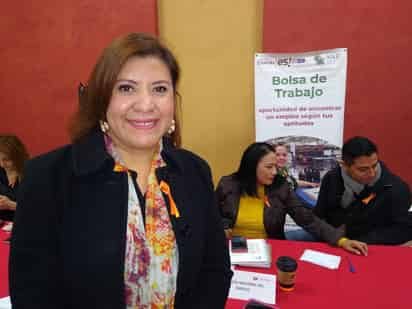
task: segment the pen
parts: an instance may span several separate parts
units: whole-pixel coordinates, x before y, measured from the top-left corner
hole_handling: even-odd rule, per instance
[[[346,256],[349,266],[349,270],[351,273],[355,273],[356,271],[356,270],[349,257],[347,256]]]

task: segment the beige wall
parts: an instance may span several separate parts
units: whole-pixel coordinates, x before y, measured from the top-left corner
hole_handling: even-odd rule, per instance
[[[183,146],[199,154],[209,162],[216,183],[221,176],[232,172],[237,168],[242,152],[255,139],[254,118],[253,66],[254,52],[261,52],[262,21],[263,2],[246,0],[158,0],[159,35],[176,54],[182,69],[182,78],[179,89],[182,96],[183,122]]]

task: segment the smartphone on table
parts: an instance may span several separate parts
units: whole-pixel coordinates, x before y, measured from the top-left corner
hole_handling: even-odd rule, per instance
[[[248,251],[247,243],[247,239],[245,237],[239,236],[232,236],[231,241],[231,251],[235,253],[246,252]]]
[[[259,301],[252,299],[248,301],[249,302],[245,304],[244,309],[279,309],[281,308],[275,305],[271,305],[263,303]]]

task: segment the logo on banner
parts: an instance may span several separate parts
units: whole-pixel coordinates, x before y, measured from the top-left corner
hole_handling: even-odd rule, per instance
[[[323,57],[320,55],[316,55],[314,58],[315,61],[317,65],[321,65],[325,64],[325,60],[324,57]]]
[[[293,64],[301,64],[305,63],[305,58],[297,58],[289,57],[287,58],[279,58],[279,59],[277,63],[279,66],[283,66],[284,65],[289,67]]]
[[[257,62],[258,65],[275,65],[276,63],[274,58],[272,57],[268,58],[266,58],[258,59]]]

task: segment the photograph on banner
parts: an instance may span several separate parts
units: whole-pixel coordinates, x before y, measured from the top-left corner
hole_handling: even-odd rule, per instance
[[[299,53],[259,53],[255,55],[255,119],[256,141],[265,141],[275,145],[281,143],[287,151],[288,164],[284,169],[300,183],[319,184],[323,176],[327,171],[335,166],[340,158],[343,139],[344,113],[344,107],[346,88],[347,52],[346,47],[337,49]]]

